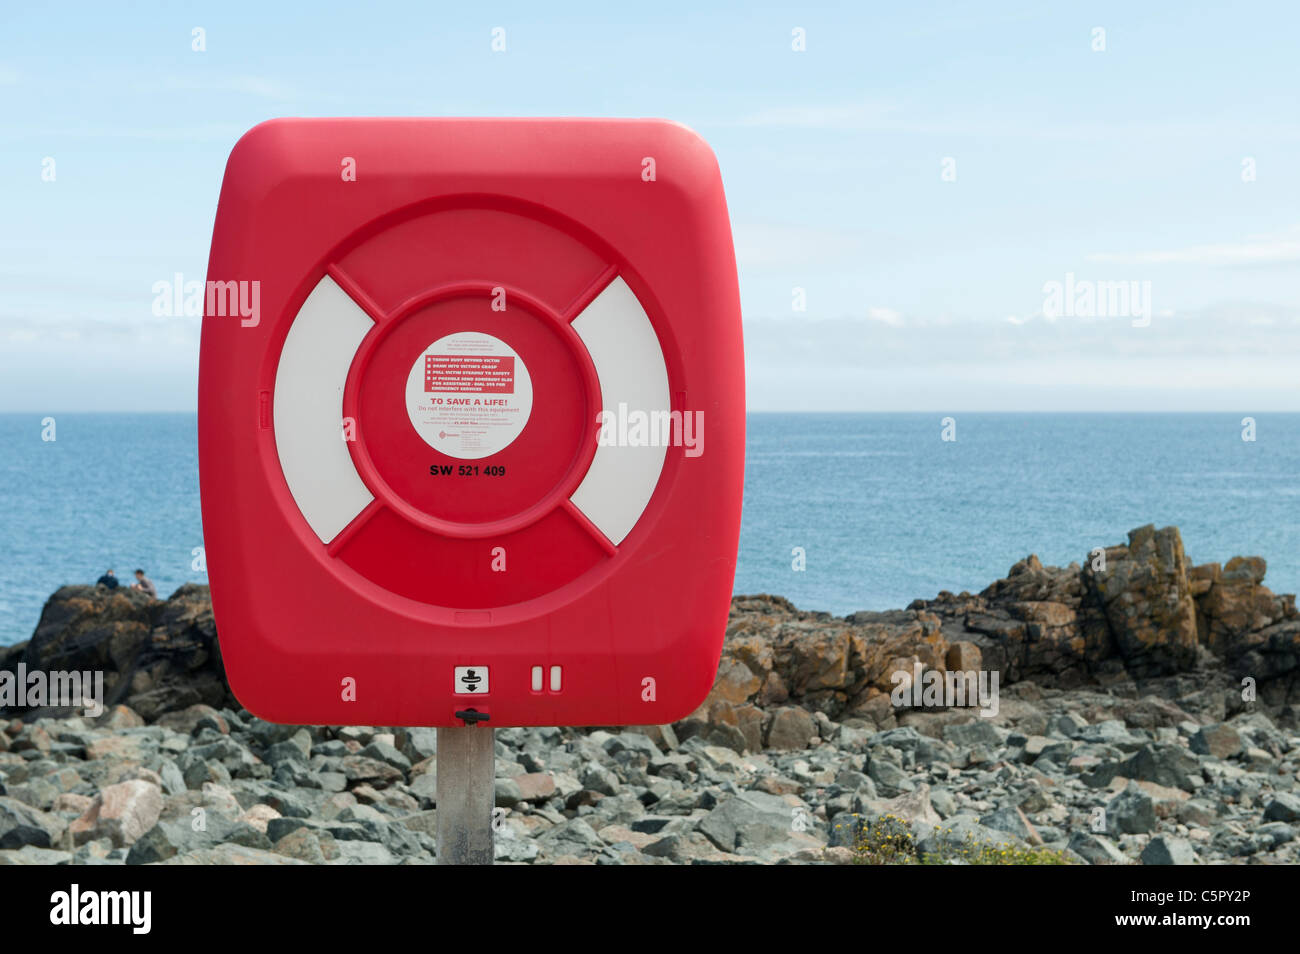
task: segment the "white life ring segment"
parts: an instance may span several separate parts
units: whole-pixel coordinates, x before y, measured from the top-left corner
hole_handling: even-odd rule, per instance
[[[277,366],[274,395],[274,440],[286,484],[305,521],[322,543],[328,544],[376,499],[357,471],[343,433],[343,393],[353,359],[375,321],[332,277],[325,275],[307,297],[290,326]],[[643,306],[622,278],[617,276],[570,322],[595,366],[603,410],[616,414],[620,407],[653,415],[670,411],[670,393],[667,370],[659,340]],[[647,507],[663,469],[668,448],[661,442],[630,445],[600,443],[588,470],[569,500],[615,548],[627,537]]]
[[[306,299],[292,323],[281,352],[275,380],[273,411],[275,445],[288,488],[305,520],[322,543],[330,543],[374,498],[356,470],[343,437],[343,393],[348,371],[356,351],[374,323],[370,316],[328,276],[323,277]]]
[[[571,322],[592,357],[600,383],[602,407],[606,412],[617,413],[620,406],[652,413],[670,411],[670,395],[667,372],[659,341],[642,305],[624,281],[617,277]],[[622,542],[645,510],[661,474],[667,449],[662,443],[630,446],[602,442],[581,484],[569,499],[615,545]]]

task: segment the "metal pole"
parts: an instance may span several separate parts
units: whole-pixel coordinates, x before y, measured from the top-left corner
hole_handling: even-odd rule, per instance
[[[494,730],[488,726],[472,725],[437,729],[436,775],[436,822],[437,862],[441,865],[493,865],[494,754]]]

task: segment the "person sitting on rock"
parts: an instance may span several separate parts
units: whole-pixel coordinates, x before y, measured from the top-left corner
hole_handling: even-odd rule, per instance
[[[96,585],[103,586],[108,589],[117,589],[119,582],[114,573],[114,570],[110,568],[96,581]]]
[[[158,598],[157,590],[155,584],[146,577],[142,569],[137,569],[133,572],[136,578],[136,582],[131,584],[131,588],[143,591],[145,594],[154,599]]]

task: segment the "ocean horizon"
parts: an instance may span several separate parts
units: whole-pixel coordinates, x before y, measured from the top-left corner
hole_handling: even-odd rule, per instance
[[[1125,542],[1127,531],[1147,523],[1179,526],[1192,563],[1223,562],[1236,555],[1262,555],[1268,562],[1267,586],[1280,593],[1300,589],[1300,413],[754,413],[748,415],[745,495],[735,592],[784,595],[801,609],[844,613],[898,608],[941,591],[981,590],[1031,552],[1050,565],[1084,561],[1092,548]],[[0,646],[29,639],[48,596],[65,583],[91,583],[111,566],[125,584],[140,566],[165,596],[186,582],[206,582],[206,574],[194,568],[196,551],[202,546],[195,413],[0,413],[0,550],[6,571],[0,578]],[[55,441],[42,440],[45,416],[55,418]]]

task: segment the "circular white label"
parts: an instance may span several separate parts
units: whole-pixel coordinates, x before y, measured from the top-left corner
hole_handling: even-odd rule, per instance
[[[481,459],[504,449],[521,433],[529,418],[533,401],[531,378],[517,353],[497,337],[477,332],[459,332],[443,337],[426,348],[413,365],[406,386],[406,409],[412,425],[423,440],[439,452],[461,459]]]

